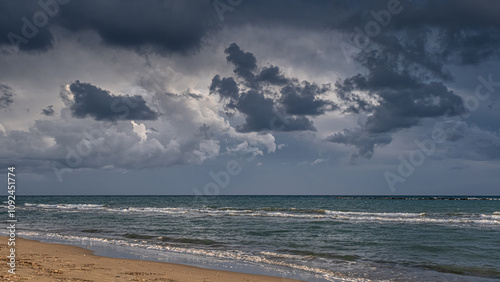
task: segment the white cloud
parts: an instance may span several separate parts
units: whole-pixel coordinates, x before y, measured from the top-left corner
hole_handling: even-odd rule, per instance
[[[163,85],[149,83],[143,79],[140,85],[133,91],[147,93],[150,97],[149,105],[159,114],[158,120],[144,121],[118,121],[113,123],[94,120],[90,118],[80,119],[72,117],[70,109],[71,104],[69,100],[59,109],[60,114],[50,118],[40,117],[34,121],[28,129],[23,131],[11,131],[0,130],[1,134],[0,154],[10,161],[15,161],[34,170],[46,170],[55,164],[59,168],[87,168],[120,170],[153,168],[178,164],[199,164],[220,154],[220,140],[229,138],[230,142],[245,144],[243,150],[259,155],[263,154],[260,148],[265,148],[268,153],[276,152],[275,137],[269,133],[241,133],[236,131],[224,117],[220,115],[219,106],[214,96],[210,95],[188,93],[174,94],[167,92]],[[62,97],[69,97],[68,89],[63,88]]]
[[[133,121],[131,121],[131,123],[133,126],[133,130],[141,139],[141,143],[145,141],[147,138],[147,134],[146,136],[147,130],[144,124],[142,123],[138,124]]]

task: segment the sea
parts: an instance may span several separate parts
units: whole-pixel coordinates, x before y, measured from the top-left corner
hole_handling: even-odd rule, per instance
[[[269,275],[311,281],[494,281],[500,279],[500,197],[440,196],[236,196],[16,196],[17,236],[46,242],[61,243],[89,248],[98,255],[186,264],[206,268]],[[2,228],[0,234],[7,235],[6,228]]]

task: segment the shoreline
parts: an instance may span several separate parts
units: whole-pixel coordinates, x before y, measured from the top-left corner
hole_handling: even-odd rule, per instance
[[[16,237],[16,269],[15,274],[8,273],[7,256],[11,247],[7,247],[8,237],[0,236],[1,269],[0,278],[4,281],[34,280],[39,281],[164,281],[172,282],[191,281],[216,281],[229,282],[233,281],[276,282],[297,282],[302,280],[244,273],[209,269],[173,263],[107,257],[95,255],[93,251],[80,247],[55,243],[46,243],[20,237]]]

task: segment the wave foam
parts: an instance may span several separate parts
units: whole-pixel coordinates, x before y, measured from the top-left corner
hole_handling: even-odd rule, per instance
[[[331,220],[365,222],[385,222],[418,223],[449,224],[462,225],[466,224],[479,225],[500,225],[500,212],[493,212],[492,214],[442,213],[396,213],[374,212],[352,211],[339,211],[322,209],[320,210],[311,210],[292,208],[267,208],[245,209],[232,208],[228,207],[222,208],[195,208],[181,207],[177,208],[171,207],[110,207],[106,205],[92,204],[37,204],[25,203],[24,209],[40,209],[42,210],[55,209],[65,212],[86,211],[96,211],[116,213],[138,213],[151,214],[190,215],[201,216],[205,215],[212,216],[242,216],[265,217],[288,218],[318,220]]]
[[[229,259],[241,262],[263,264],[287,267],[308,272],[330,281],[365,281],[367,280],[356,278],[349,278],[340,273],[338,273],[322,268],[303,265],[291,261],[291,259],[300,259],[304,256],[282,254],[267,252],[262,252],[258,255],[238,250],[216,250],[188,248],[150,244],[144,241],[139,243],[122,240],[69,235],[63,235],[55,233],[50,233],[42,234],[35,232],[29,232],[23,231],[18,233],[21,236],[41,237],[63,241],[76,242],[81,245],[87,245],[91,242],[99,244],[108,244],[160,251],[165,251],[183,254],[210,257],[220,259]]]

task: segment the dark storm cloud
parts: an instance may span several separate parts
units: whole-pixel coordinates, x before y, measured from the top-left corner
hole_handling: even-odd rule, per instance
[[[72,31],[92,30],[98,33],[106,44],[134,49],[138,51],[147,50],[163,53],[170,52],[186,53],[197,49],[201,46],[202,40],[211,27],[210,22],[214,20],[215,14],[209,1],[184,1],[180,0],[164,1],[140,1],[112,0],[104,2],[97,0],[80,0],[64,1],[60,4],[54,0],[40,1],[47,4],[41,5],[36,1],[26,1],[18,2],[2,0],[0,4],[0,11],[8,11],[0,16],[0,44],[11,45],[11,35],[8,39],[8,33],[15,33],[18,42],[21,37],[18,47],[22,51],[37,50],[43,51],[52,47],[54,39],[53,32],[49,27],[57,25]],[[44,13],[46,20],[37,24],[35,17],[36,13]]]
[[[465,65],[476,65],[490,58],[498,58],[500,42],[500,21],[498,16],[500,9],[497,1],[492,0],[470,1],[461,0],[457,1],[400,1],[401,12],[387,16],[387,1],[372,2],[371,5],[363,5],[361,9],[355,10],[348,17],[337,24],[332,25],[333,29],[341,30],[350,37],[348,41],[363,49],[369,49],[375,44],[383,47],[395,55],[401,56],[408,63],[416,64],[430,71],[435,76],[445,80],[450,80],[454,78],[445,67],[446,64]],[[371,21],[378,24],[379,29],[377,33],[368,37],[367,24]],[[366,39],[369,44],[362,43]],[[353,29],[359,27],[359,32]]]
[[[427,28],[431,27],[440,29],[439,39],[442,47],[439,53],[442,57],[451,62],[467,65],[475,65],[483,61],[492,56],[499,55],[498,47],[500,43],[500,19],[498,16],[500,12],[500,7],[497,1],[491,0],[468,1],[464,0],[457,1],[426,1],[422,2],[408,3],[409,7],[404,17],[399,18],[395,20],[395,28],[400,29],[415,29],[423,31]],[[429,32],[420,34],[423,39],[428,38]]]
[[[329,141],[344,143],[350,143],[357,147],[361,156],[371,156],[376,145],[388,144],[392,133],[421,124],[422,119],[456,115],[465,112],[462,99],[446,87],[444,83],[455,79],[446,66],[451,65],[477,65],[490,58],[498,58],[500,48],[500,19],[496,16],[500,10],[500,6],[493,1],[480,1],[472,3],[468,1],[422,1],[418,2],[402,1],[398,4],[402,8],[400,14],[393,14],[386,24],[381,24],[379,35],[368,37],[367,46],[362,46],[354,56],[355,61],[363,66],[368,72],[350,77],[336,83],[336,93],[343,103],[344,113],[368,113],[369,117],[358,131],[350,130],[339,133]],[[278,100],[273,100],[276,106],[282,106],[287,115],[321,115],[330,103],[317,99],[318,95],[308,95],[289,85],[294,83],[280,74],[278,67],[271,66],[257,71],[255,57],[250,53],[245,53],[233,44],[230,49],[240,60],[233,59],[227,60],[235,65],[235,73],[245,80],[245,85],[259,91],[265,84],[282,86]],[[349,2],[349,12],[335,20],[327,20],[322,12],[315,12],[318,21],[327,22],[332,29],[343,32],[350,40],[359,35],[353,33],[355,26],[363,30],[369,21],[381,22],[380,11],[387,9],[388,1]],[[296,2],[292,2],[281,11],[273,10],[273,4],[268,4],[256,25],[274,21],[283,25],[294,26],[288,17],[295,14],[296,22],[304,23],[304,28],[316,28],[306,13],[326,3],[317,3],[312,7],[302,6]],[[260,5],[267,5],[257,1],[247,7],[247,15],[252,15]],[[265,19],[267,13],[275,15],[275,19]],[[379,20],[373,17],[374,13],[378,13]],[[243,22],[246,17],[241,17],[238,22]]]
[[[226,60],[231,63],[235,66],[234,73],[243,78],[250,83],[254,78],[254,72],[257,68],[257,61],[255,57],[252,53],[242,51],[236,43],[232,43],[225,51],[227,55]]]
[[[468,23],[473,28],[477,28],[500,25],[500,20],[497,15],[500,9],[496,0],[485,0],[469,1],[465,0],[447,1],[434,1],[428,0],[426,1],[402,1],[402,4],[409,6],[409,11],[405,14],[406,16],[396,21],[396,26],[399,28],[421,25],[431,25],[449,28],[469,28],[464,26],[464,22]]]
[[[421,68],[412,68],[413,64],[397,54],[393,53],[391,49],[382,47],[375,51],[363,52],[357,55],[357,59],[368,71],[366,75],[358,74],[337,82],[336,86],[338,97],[345,102],[345,112],[359,113],[364,112],[370,114],[364,124],[357,131],[345,130],[330,137],[328,141],[356,146],[358,151],[355,155],[370,158],[373,154],[373,150],[376,145],[382,145],[390,143],[387,134],[393,133],[401,129],[408,128],[419,125],[424,118],[432,118],[444,116],[452,116],[464,113],[465,109],[462,98],[451,91],[440,81],[429,81],[428,77],[432,77],[432,70]],[[365,93],[364,97],[360,97],[360,92]]]
[[[382,132],[389,132],[395,129],[410,127],[417,124],[420,118],[460,114],[464,112],[463,102],[461,98],[447,89],[442,82],[437,81],[427,82],[425,76],[421,76],[417,73],[412,74],[406,69],[401,69],[397,66],[399,58],[380,51],[365,55],[365,66],[368,70],[368,74],[364,75],[359,74],[343,80],[336,83],[337,91],[339,98],[347,102],[347,112],[374,112],[368,119],[367,128],[371,133]],[[377,104],[370,103],[367,99],[363,100],[356,92],[362,91],[371,97],[378,100]]]
[[[264,67],[258,75],[257,74],[256,81],[259,82],[266,82],[273,85],[283,85],[289,83],[289,80],[281,74],[279,68],[272,65],[268,67]]]
[[[234,13],[227,13],[227,20],[234,24],[241,25],[245,25],[250,22],[254,25],[261,26],[267,28],[271,26],[288,26],[293,28],[324,29],[328,24],[333,23],[338,24],[339,20],[344,18],[350,9],[349,5],[355,1],[339,0],[320,0],[316,1],[286,0],[253,0],[251,1],[244,1],[237,9]]]
[[[392,140],[391,135],[387,133],[377,134],[369,133],[362,129],[359,128],[355,129],[344,129],[343,132],[333,134],[325,139],[331,142],[336,143],[355,146],[357,148],[357,152],[352,157],[360,157],[371,158],[373,154],[375,145],[384,145],[389,144]]]
[[[387,16],[385,1],[380,1],[355,11],[333,28],[343,31],[347,36],[348,41],[356,45],[357,51],[352,58],[366,69],[366,73],[352,76],[339,81],[335,84],[338,97],[343,101],[344,113],[368,113],[368,118],[357,130],[345,130],[331,136],[327,139],[332,142],[353,145],[358,149],[357,156],[371,157],[375,146],[388,144],[391,140],[387,136],[402,129],[420,125],[422,119],[457,115],[465,112],[464,103],[461,98],[446,87],[443,83],[454,80],[452,73],[446,67],[450,65],[477,65],[491,58],[498,58],[500,48],[500,20],[497,15],[500,11],[500,7],[496,1],[401,1],[402,13]],[[378,22],[380,28],[377,34],[368,38],[365,33],[368,21]],[[362,32],[354,32],[354,28],[359,28]],[[378,13],[379,19],[375,18],[374,13]],[[382,24],[383,19],[388,19],[386,23]]]
[[[210,88],[210,92],[213,93],[217,92],[221,97],[222,98],[227,98],[238,99],[239,93],[239,89],[236,82],[233,77],[226,78],[226,77],[221,79],[219,75],[215,75],[212,81]]]
[[[213,11],[209,1],[184,1],[180,0],[166,1],[143,1],[139,2],[133,1],[113,0],[104,2],[97,0],[93,1],[71,1],[62,12],[61,25],[75,31],[90,29],[99,33],[106,43],[136,49],[144,46],[151,45],[161,51],[182,53],[200,47],[201,41],[208,29],[208,22],[213,16]]]
[[[393,1],[386,0],[344,1],[292,1],[278,0],[274,1],[257,0],[238,5],[238,10],[233,13],[227,13],[232,25],[249,25],[266,27],[273,26],[318,30],[330,29],[343,32],[351,40],[357,35],[353,28],[358,28],[366,34],[366,24],[372,21],[379,24],[380,34],[370,37],[368,41],[381,44],[396,54],[405,56],[407,60],[417,63],[445,79],[452,79],[451,74],[444,68],[444,64],[476,65],[490,58],[499,56],[500,32],[500,6],[496,0],[471,1],[467,0],[449,1],[409,1],[405,0]],[[393,8],[388,20],[384,11],[390,10],[389,5]]]
[[[0,108],[7,108],[13,103],[13,99],[14,93],[11,87],[8,86],[0,83]]]
[[[317,97],[330,91],[330,85],[323,85],[322,87],[305,81],[300,85],[287,85],[281,89],[281,103],[285,106],[287,114],[298,115],[310,115],[315,116],[323,114],[328,110],[336,109],[336,105],[330,101],[319,99]]]
[[[42,7],[35,0],[29,1],[14,1],[2,0],[0,3],[0,45],[4,45],[10,47],[17,47],[22,51],[45,51],[52,47],[53,39],[53,34],[46,28],[36,26],[33,21],[33,17],[37,12],[42,11],[43,13]],[[9,48],[10,52],[11,53],[15,52],[15,49]],[[46,15],[47,25],[50,17]]]
[[[28,51],[32,50],[43,51],[50,49],[53,45],[55,36],[53,27],[58,26],[75,32],[92,30],[99,34],[105,44],[133,49],[141,52],[150,51],[166,54],[171,52],[186,53],[198,50],[202,45],[204,39],[220,27],[221,12],[225,22],[242,27],[249,24],[261,24],[268,27],[270,23],[311,28],[323,28],[327,22],[346,11],[347,5],[341,0],[325,0],[312,3],[304,1],[245,1],[240,5],[232,6],[231,1],[198,0],[194,1],[173,0],[165,1],[143,1],[111,0],[105,2],[98,0],[43,0],[41,6],[37,0],[30,0],[20,3],[7,0],[0,0],[0,11],[8,11],[0,16],[0,44],[11,46],[12,40],[6,37],[8,33],[16,33],[16,40],[21,51]],[[34,18],[36,12],[40,12],[47,20],[37,27]],[[24,26],[37,31],[24,33]],[[222,2],[227,9],[221,7],[217,2]]]
[[[319,98],[330,91],[330,85],[317,86],[319,85],[306,81],[299,83],[297,79],[286,78],[277,66],[258,67],[256,58],[252,53],[243,51],[236,43],[232,43],[225,51],[227,61],[233,64],[237,78],[221,78],[217,74],[212,80],[210,90],[212,94],[217,94],[226,100],[225,108],[237,111],[245,115],[245,123],[236,129],[242,132],[259,131],[265,130],[286,131],[316,130],[312,122],[307,116],[316,116],[337,108],[333,102]],[[247,92],[239,93],[238,78],[243,87],[251,88]]]
[[[459,96],[450,91],[440,82],[432,82],[413,89],[379,91],[377,93],[381,99],[380,104],[374,108],[373,114],[367,119],[366,128],[370,133],[377,133],[390,132],[402,128],[408,128],[417,125],[422,118],[445,116],[454,116],[465,112],[463,101]]]
[[[243,93],[241,97],[232,107],[233,107],[246,116],[245,124],[237,128],[241,132],[248,132],[279,128],[279,130],[286,131],[315,130],[314,126],[310,120],[304,117],[280,117],[283,119],[276,123],[276,128],[271,128],[277,118],[278,113],[274,109],[274,102],[271,98],[266,98],[259,92],[251,90],[246,93]]]
[[[359,151],[360,156],[372,156],[374,147],[388,143],[393,132],[419,125],[423,119],[458,114],[464,112],[463,101],[445,85],[455,78],[448,68],[453,65],[479,65],[490,59],[498,59],[500,47],[500,5],[495,0],[464,1],[400,1],[401,13],[391,15],[386,24],[381,23],[380,12],[387,9],[389,0],[367,1],[332,1],[248,0],[224,15],[224,25],[238,33],[238,28],[249,26],[271,28],[271,32],[294,32],[297,28],[323,33],[329,29],[344,35],[344,40],[354,46],[353,61],[363,67],[362,73],[336,81],[335,91],[342,105],[337,105],[324,98],[327,87],[286,77],[277,65],[259,66],[254,54],[244,51],[234,42],[225,51],[227,61],[234,67],[235,77],[214,76],[209,92],[220,96],[226,108],[245,115],[245,123],[239,127],[239,131],[258,131],[270,129],[272,121],[277,119],[284,125],[273,130],[315,130],[310,118],[338,108],[347,114],[367,114],[368,118],[359,128],[333,134],[329,141],[354,145]],[[100,35],[104,44],[143,52],[152,51],[163,55],[174,52],[184,54],[203,48],[204,39],[217,34],[219,22],[213,25],[212,19],[218,20],[212,1],[144,1],[140,2],[120,0],[96,1],[71,0],[68,4],[59,5],[60,11],[49,19],[47,26],[38,28],[36,35],[20,45],[21,50],[47,50],[53,45],[57,26],[74,32],[92,31]],[[78,117],[91,116],[97,119],[116,120],[119,115],[110,111],[111,100],[122,96],[113,96],[107,91],[82,83],[82,94],[75,95],[73,114]],[[27,20],[33,22],[33,14],[42,8],[34,1],[12,2],[0,0],[0,26],[0,44],[10,45],[9,32],[15,32],[20,35]],[[130,120],[135,113],[139,118],[152,119],[157,117],[140,96],[123,96],[140,105],[139,110],[131,109]],[[379,23],[380,32],[368,39],[366,46],[358,46],[355,39],[359,37],[354,28],[366,33],[365,25],[370,22]],[[12,103],[12,97],[4,96],[4,103]]]
[[[220,25],[214,1],[184,1],[180,0],[162,1],[142,1],[110,0],[105,2],[97,0],[73,0],[61,5],[55,0],[42,1],[48,5],[40,5],[36,0],[19,3],[6,0],[0,0],[0,11],[6,11],[0,18],[0,44],[10,45],[9,33],[14,33],[25,38],[27,42],[19,43],[20,50],[46,50],[52,47],[55,38],[53,26],[59,26],[74,32],[91,30],[99,34],[105,44],[133,49],[141,52],[150,51],[166,54],[171,52],[186,53],[197,50],[202,47],[204,39],[216,33]],[[401,14],[393,14],[388,24],[381,27],[381,34],[369,40],[390,47],[398,53],[404,53],[409,58],[445,75],[445,70],[441,69],[442,63],[477,64],[499,54],[498,47],[500,41],[499,4],[494,0],[466,1],[401,1],[399,6],[403,8]],[[308,29],[322,32],[328,29],[339,31],[351,36],[355,27],[364,30],[366,23],[374,20],[372,12],[378,12],[387,8],[389,0],[365,1],[322,0],[313,2],[296,0],[255,1],[247,1],[224,12],[224,23],[236,27],[246,26],[281,27]],[[241,68],[236,70],[241,75],[248,75],[255,65],[250,56],[236,53],[230,46],[227,51],[232,60],[239,61]],[[47,23],[39,27],[35,25],[34,15],[38,12],[46,13]],[[430,51],[425,42],[439,42],[440,48]],[[23,35],[23,28],[29,33],[29,38]],[[37,29],[32,37],[29,29]]]
[[[46,108],[44,110],[43,108],[41,113],[46,116],[53,116],[55,112],[53,109],[53,105],[50,105]]]
[[[73,101],[70,108],[73,116],[79,118],[83,118],[90,116],[97,120],[103,120],[114,121],[122,119],[129,120],[157,120],[157,114],[148,107],[141,96],[120,95],[116,96],[107,91],[87,83],[83,83],[76,81],[69,86],[73,96]]]

